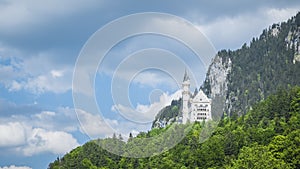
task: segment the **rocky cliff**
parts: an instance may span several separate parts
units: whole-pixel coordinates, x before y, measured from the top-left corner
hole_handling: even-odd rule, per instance
[[[209,68],[206,79],[202,87],[202,88],[213,100],[214,107],[216,111],[222,110],[230,115],[240,115],[251,109],[254,104],[257,100],[261,100],[265,98],[269,95],[280,89],[290,88],[290,86],[299,85],[300,81],[300,13],[285,22],[274,24],[267,29],[265,29],[259,37],[253,38],[249,45],[245,44],[239,49],[234,51],[228,50],[223,50],[218,53]]]

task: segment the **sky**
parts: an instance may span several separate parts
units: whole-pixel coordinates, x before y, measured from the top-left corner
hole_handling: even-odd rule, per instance
[[[130,132],[135,135],[140,131],[146,131],[150,129],[151,123],[158,111],[173,100],[180,98],[180,85],[185,69],[193,79],[191,90],[201,85],[208,65],[203,57],[213,58],[204,54],[200,60],[189,44],[172,37],[153,33],[144,33],[126,37],[113,45],[100,62],[99,57],[89,60],[88,48],[105,53],[101,49],[121,32],[144,29],[149,30],[159,28],[161,32],[166,30],[183,37],[196,45],[199,39],[193,37],[190,28],[195,28],[201,33],[201,37],[205,44],[198,43],[203,49],[207,43],[213,52],[223,49],[238,49],[245,43],[250,42],[253,37],[259,36],[263,29],[267,28],[274,23],[285,21],[300,11],[300,0],[280,0],[274,1],[246,0],[242,1],[230,0],[219,1],[215,0],[208,1],[200,0],[183,1],[177,0],[155,1],[137,1],[123,0],[109,1],[99,0],[78,1],[62,0],[40,1],[26,0],[22,1],[10,0],[0,0],[0,169],[35,169],[46,168],[50,162],[91,139],[111,137],[113,133],[120,133],[126,138]],[[145,19],[138,22],[136,18],[117,27],[111,21],[123,21],[138,13],[145,13],[152,15],[166,13],[167,16]],[[107,25],[112,27],[106,35],[98,36],[98,41],[93,41],[104,29]],[[169,24],[174,27],[162,27]],[[161,20],[158,25],[155,19]],[[186,30],[185,24],[189,26]]]

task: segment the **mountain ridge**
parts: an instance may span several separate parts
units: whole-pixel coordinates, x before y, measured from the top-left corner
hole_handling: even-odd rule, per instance
[[[214,117],[220,117],[224,113],[230,115],[242,115],[252,108],[253,104],[259,100],[263,100],[271,94],[276,92],[279,88],[287,89],[291,86],[300,84],[300,17],[300,11],[295,16],[285,22],[274,24],[268,28],[263,30],[261,35],[252,39],[248,46],[245,42],[240,49],[234,50],[220,50],[213,59],[208,69],[205,80],[200,87],[212,100],[212,110]],[[153,122],[166,124],[170,124],[174,116],[166,116],[169,108],[165,108],[158,113]],[[179,112],[172,114],[181,114]]]
[[[209,68],[205,81],[201,89],[213,99],[213,109],[221,109],[223,117],[211,137],[204,143],[198,141],[204,125],[198,122],[189,124],[192,128],[178,145],[160,154],[145,158],[134,158],[122,157],[104,150],[98,143],[115,147],[114,151],[125,153],[132,148],[137,154],[156,147],[151,144],[143,148],[133,146],[135,141],[139,138],[147,138],[159,135],[167,130],[176,128],[185,129],[186,125],[168,125],[163,128],[154,128],[147,132],[142,132],[136,137],[130,137],[127,143],[116,137],[91,141],[73,150],[62,157],[49,164],[49,169],[64,168],[90,168],[94,169],[117,168],[231,168],[300,168],[300,137],[300,86],[300,74],[299,46],[300,28],[300,12],[294,17],[279,24],[274,24],[267,29],[258,37],[253,39],[249,45],[245,44],[239,49],[234,51],[228,50],[219,51]],[[174,100],[171,104],[159,112],[155,119],[159,121],[163,120],[172,122],[172,118],[178,115],[181,105],[181,100]]]
[[[184,125],[180,124],[170,125],[165,128],[155,128],[150,131],[140,133],[137,137],[131,138],[125,144],[120,137],[93,140],[76,148],[62,157],[49,164],[49,169],[79,168],[88,169],[127,168],[179,168],[183,169],[192,168],[266,168],[287,169],[300,167],[300,150],[299,146],[300,142],[300,87],[296,86],[288,90],[280,90],[275,94],[271,95],[263,101],[256,104],[253,107],[248,113],[237,118],[233,118],[226,116],[221,120],[218,126],[206,142],[199,142],[199,137],[203,132],[203,124],[197,122]],[[131,150],[136,154],[138,154],[155,149],[156,146],[151,144],[141,147],[135,143],[139,142],[141,138],[149,138],[157,136],[169,129],[175,128],[184,129],[189,125],[191,128],[186,135],[175,147],[149,157],[139,158],[122,157],[104,149],[105,145],[114,148],[114,151],[120,151],[126,154],[126,151]],[[167,136],[166,141],[171,141]]]
[[[282,22],[278,24],[274,24],[267,29],[264,29],[261,35],[257,38],[253,38],[249,45],[245,44],[239,49],[234,51],[228,50],[223,50],[219,51],[214,61],[210,66],[203,86],[202,87],[207,94],[213,98],[221,97],[223,102],[214,104],[222,104],[224,112],[228,113],[229,115],[234,114],[241,115],[247,112],[257,100],[262,100],[271,94],[275,92],[280,88],[288,89],[289,86],[300,84],[300,73],[299,59],[298,59],[300,51],[300,13],[298,13],[286,22]],[[222,79],[218,84],[215,79]],[[213,67],[219,68],[217,72]]]

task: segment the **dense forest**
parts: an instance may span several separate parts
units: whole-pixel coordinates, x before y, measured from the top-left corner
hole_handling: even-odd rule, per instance
[[[182,100],[181,98],[178,100],[172,100],[171,105],[165,107],[159,111],[154,120],[152,124],[152,128],[157,127],[164,127],[166,124],[171,123],[176,121],[176,116],[177,118],[180,114],[180,110],[182,109]]]
[[[181,124],[172,123],[180,113],[181,105],[181,100],[174,100],[171,105],[164,108],[157,114],[150,131],[142,132],[135,137],[129,136],[128,140],[124,141],[121,135],[114,135],[110,138],[93,140],[73,150],[62,157],[49,164],[49,169],[64,168],[84,168],[89,169],[122,168],[195,168],[275,168],[279,169],[300,168],[300,45],[300,13],[285,22],[275,24],[264,30],[260,36],[252,39],[249,44],[244,44],[239,50],[225,50],[219,51],[216,57],[220,58],[219,66],[229,70],[224,78],[226,86],[222,89],[219,97],[212,100],[220,100],[224,109],[222,118],[210,137],[204,143],[200,138],[205,132],[207,126],[216,125],[216,121]],[[201,89],[210,97],[214,87],[210,77],[216,72],[208,71],[206,79]],[[153,137],[158,138],[150,141],[144,141]],[[218,63],[212,62],[211,68]],[[176,138],[180,138],[177,143]]]
[[[300,85],[300,79],[300,13],[285,22],[274,24],[267,29],[265,29],[259,37],[253,38],[249,45],[245,43],[239,50],[222,50],[218,52],[217,56],[221,58],[224,67],[231,66],[230,71],[226,78],[227,89],[224,93],[224,98],[226,101],[224,111],[230,114],[236,114],[240,115],[246,113],[258,100],[262,100],[271,94],[276,92],[279,88],[288,89],[289,86]],[[212,89],[210,75],[210,71],[209,70],[204,84],[202,87],[206,94],[210,96]],[[212,63],[212,66],[216,63]]]
[[[286,22],[275,24],[262,31],[262,34],[258,37],[253,38],[249,44],[243,44],[241,48],[233,51],[231,50],[222,50],[218,52],[215,58],[219,58],[222,60],[221,65],[215,59],[211,64],[206,75],[206,78],[203,84],[200,88],[213,100],[213,104],[212,108],[218,112],[212,112],[218,116],[224,112],[225,112],[230,116],[245,114],[258,101],[263,100],[271,94],[275,93],[279,89],[287,89],[292,86],[300,85],[300,12]],[[157,115],[153,123],[153,127],[172,122],[179,112],[174,112],[174,110],[180,110],[181,106],[179,101],[179,105],[173,104],[161,110]],[[226,70],[230,66],[228,73],[225,78],[225,85],[217,95],[219,96],[212,96],[214,84],[219,85],[215,78],[221,78],[217,76],[213,78],[212,74],[217,72],[212,71],[212,67],[221,67]],[[215,83],[211,81],[215,79]],[[180,109],[173,108],[175,107]]]
[[[136,147],[131,147],[131,143],[140,138],[152,137],[166,131],[168,128],[156,128],[146,133],[141,133],[136,137],[132,137],[126,142],[122,142],[122,136],[115,135],[111,138],[100,140],[93,140],[73,150],[61,158],[59,158],[49,165],[49,169],[62,168],[85,168],[89,169],[122,168],[186,168],[278,168],[276,169],[300,168],[300,87],[297,86],[288,90],[280,90],[275,94],[270,96],[263,101],[256,103],[248,113],[239,117],[228,117],[225,115],[212,135],[207,141],[200,143],[199,138],[203,124],[199,123],[188,124],[184,125],[180,124],[175,124],[168,126],[184,129],[189,125],[191,128],[184,139],[174,147],[158,155],[145,158],[131,158],[118,156],[103,149],[99,144],[112,144],[117,149],[125,152],[129,148],[133,149]],[[137,148],[134,152],[144,151],[141,149]],[[145,149],[155,148],[155,146],[150,146]]]

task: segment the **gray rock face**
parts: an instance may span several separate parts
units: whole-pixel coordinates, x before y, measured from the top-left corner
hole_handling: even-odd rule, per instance
[[[300,28],[299,26],[294,30],[292,31],[290,30],[287,37],[285,39],[286,46],[287,50],[290,49],[294,50],[295,51],[293,61],[294,65],[296,62],[300,62]]]
[[[210,89],[209,93],[212,100],[212,111],[213,119],[219,118],[228,106],[226,102],[226,96],[228,89],[228,75],[231,71],[232,65],[231,59],[229,57],[227,58],[221,58],[221,57],[217,55],[214,59],[208,70],[206,81],[209,83]]]
[[[210,83],[211,89],[211,97],[213,98],[217,96],[225,96],[226,93],[228,88],[227,86],[228,84],[227,75],[230,73],[231,69],[231,60],[230,58],[222,59],[221,57],[217,56],[214,59],[213,63],[210,66],[208,74],[208,78]]]

